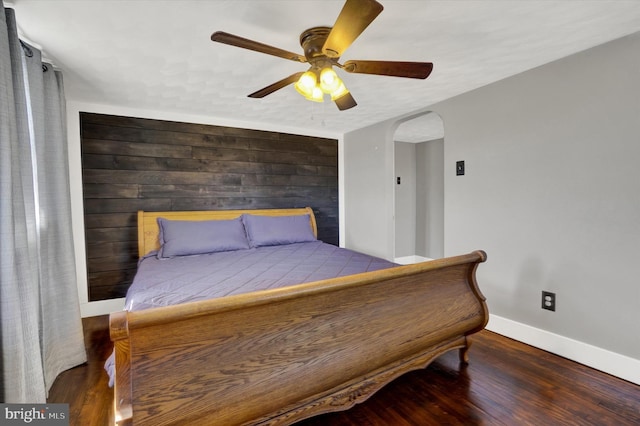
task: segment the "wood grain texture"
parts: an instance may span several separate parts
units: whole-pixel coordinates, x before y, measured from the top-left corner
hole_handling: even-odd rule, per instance
[[[117,374],[115,391],[116,413],[122,424],[160,425],[167,424],[289,424],[317,414],[346,409],[368,398],[371,394],[407,371],[423,367],[444,352],[454,349],[467,350],[467,335],[480,331],[489,319],[486,304],[475,280],[475,270],[487,257],[481,251],[461,256],[288,287],[160,308],[111,314],[111,335],[115,342]]]
[[[338,153],[336,140],[253,130],[88,113],[80,112],[85,239],[87,244],[89,301],[123,297],[131,282],[137,261],[136,214],[137,210],[158,211],[232,209],[262,209],[313,206],[317,219],[319,238],[328,243],[338,244]]]
[[[486,330],[471,336],[473,344],[471,364],[461,365],[455,352],[449,351],[440,356],[426,368],[406,373],[382,388],[369,398],[348,410],[321,415],[297,422],[296,426],[371,426],[510,425],[515,424],[560,426],[573,425],[600,425],[633,426],[640,424],[640,386]],[[69,403],[70,426],[113,426],[113,390],[106,385],[107,377],[103,369],[104,360],[111,352],[107,316],[83,318],[88,359],[87,363],[61,373],[52,386],[47,403]]]

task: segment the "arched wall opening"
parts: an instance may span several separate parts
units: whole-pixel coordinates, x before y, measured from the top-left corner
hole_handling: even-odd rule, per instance
[[[399,263],[412,263],[444,257],[444,126],[441,117],[435,112],[428,111],[400,120],[394,134],[394,171],[395,175],[394,208],[394,260]]]

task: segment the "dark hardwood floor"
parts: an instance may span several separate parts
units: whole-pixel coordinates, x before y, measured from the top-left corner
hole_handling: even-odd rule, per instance
[[[403,375],[364,402],[347,411],[323,415],[300,422],[297,426],[356,425],[615,425],[640,425],[640,386],[625,381],[488,331],[482,331],[473,337],[469,365],[460,367],[456,351],[443,355],[426,368]],[[88,363],[60,374],[50,391],[49,403],[70,403],[71,425],[111,425],[113,391],[107,386],[107,377],[102,366],[111,351],[108,330],[108,317],[103,316],[83,319],[88,356]]]

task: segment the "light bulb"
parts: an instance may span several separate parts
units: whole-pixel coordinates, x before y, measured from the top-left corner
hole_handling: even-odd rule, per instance
[[[346,88],[346,87],[342,81],[340,81],[340,85],[337,89],[330,93],[331,97],[331,100],[334,101],[349,93],[349,92]]]
[[[324,102],[324,96],[323,92],[320,87],[321,86],[316,85],[313,89],[310,97],[305,97],[309,100],[317,102]]]
[[[311,71],[307,71],[301,76],[294,86],[298,92],[302,95],[307,98],[313,95],[313,91],[316,86],[317,80],[316,74]]]
[[[322,69],[320,76],[320,86],[323,92],[330,94],[338,89],[343,83],[335,72],[331,67]]]

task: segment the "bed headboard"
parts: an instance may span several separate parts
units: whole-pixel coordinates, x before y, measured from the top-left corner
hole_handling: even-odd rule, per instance
[[[302,215],[309,214],[310,218],[310,223],[315,236],[317,237],[317,227],[315,217],[313,211],[309,206],[304,208],[282,209],[229,210],[193,211],[170,211],[158,212],[138,211],[138,254],[140,258],[149,252],[160,248],[159,237],[159,230],[157,219],[159,217],[171,220],[188,220],[192,221],[215,220],[227,220],[236,218],[244,213],[268,216],[279,216]]]

